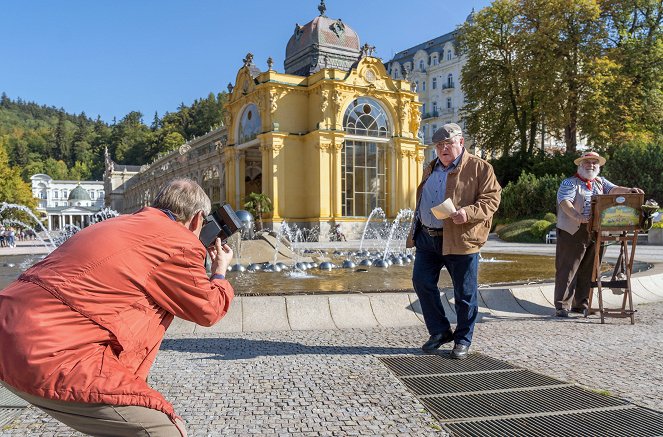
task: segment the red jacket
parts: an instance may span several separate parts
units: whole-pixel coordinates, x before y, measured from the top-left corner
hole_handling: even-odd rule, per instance
[[[172,406],[161,394],[148,386],[146,379],[166,330],[175,316],[206,326],[215,324],[227,311],[234,294],[228,281],[219,279],[210,280],[204,267],[205,249],[194,234],[156,208],[145,208],[137,213],[113,218],[82,230],[43,260],[28,270],[0,293],[0,379],[22,391],[50,399],[119,405],[137,405],[164,411],[173,421],[176,416]]]

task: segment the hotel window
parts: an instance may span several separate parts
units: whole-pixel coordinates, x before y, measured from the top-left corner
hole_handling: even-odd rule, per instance
[[[437,79],[435,76],[432,80],[432,89],[436,89],[437,87]]]
[[[447,98],[447,109],[451,109],[452,107],[452,98],[448,97],[450,98]]]
[[[364,97],[360,97],[353,101],[345,112],[343,123],[346,136],[341,154],[342,216],[357,217],[367,217],[376,207],[386,208],[386,145],[391,134],[388,118],[385,111],[376,100]]]
[[[425,61],[421,60],[419,62],[419,70],[423,72],[424,70],[424,62]]]
[[[454,85],[453,80],[453,74],[449,73],[447,77],[447,88],[453,88]]]
[[[447,60],[451,60],[452,58],[452,52],[451,50],[447,50]]]

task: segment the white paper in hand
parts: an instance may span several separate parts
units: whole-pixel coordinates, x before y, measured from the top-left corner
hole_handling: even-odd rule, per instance
[[[447,218],[453,213],[457,211],[453,204],[450,198],[447,198],[445,201],[438,205],[431,208],[431,211],[438,220],[442,220]]]

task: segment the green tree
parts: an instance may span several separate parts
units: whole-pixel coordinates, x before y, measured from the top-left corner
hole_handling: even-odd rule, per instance
[[[47,158],[44,162],[43,172],[48,175],[54,179],[59,180],[67,180],[69,171],[65,162],[61,160],[56,160],[53,158]]]
[[[30,185],[23,181],[19,168],[10,166],[8,160],[8,156],[4,147],[0,144],[0,202],[19,204],[30,208],[34,211],[36,207],[36,201],[33,197]]]
[[[65,113],[62,109],[58,114],[58,120],[53,134],[54,156],[58,159],[67,162],[70,158],[70,145],[68,144],[67,137],[65,118]]]
[[[659,0],[601,0],[602,16],[609,31],[609,37],[606,51],[614,79],[605,83],[600,95],[605,102],[606,111],[599,129],[594,130],[583,127],[597,144],[619,145],[626,143],[645,143],[660,142],[663,137],[663,2]],[[621,129],[615,130],[616,125]]]
[[[262,193],[250,193],[245,199],[244,208],[248,211],[255,217],[258,219],[259,227],[261,231],[263,228],[263,215],[268,214],[272,212],[272,204],[270,198],[266,195]]]
[[[607,34],[605,30],[604,22],[600,19],[600,9],[597,0],[523,0],[521,5],[524,39],[533,60],[532,66],[533,76],[542,89],[541,110],[550,132],[562,132],[567,152],[576,153],[582,109],[594,110],[583,104],[594,91],[596,70],[600,66]]]
[[[71,169],[69,169],[69,174],[68,179],[73,180],[81,181],[82,180],[89,180],[91,175],[90,169],[88,167],[84,162],[77,161]]]

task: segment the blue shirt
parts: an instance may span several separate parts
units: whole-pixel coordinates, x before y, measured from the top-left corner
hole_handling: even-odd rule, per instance
[[[431,208],[440,204],[445,200],[446,185],[448,173],[457,167],[465,151],[463,151],[448,167],[444,167],[439,158],[437,158],[432,172],[426,181],[423,188],[418,211],[418,215],[419,219],[424,226],[431,228],[443,228],[443,222],[435,217],[431,212]]]
[[[562,181],[557,194],[557,204],[559,204],[563,201],[568,199],[573,205],[578,186],[580,186],[580,192],[584,197],[584,204],[582,214],[587,218],[589,218],[591,210],[591,199],[592,195],[607,194],[615,187],[615,185],[603,177],[597,177],[602,183],[602,190],[600,189],[601,185],[593,182],[591,191],[587,188],[585,182],[574,176]]]

